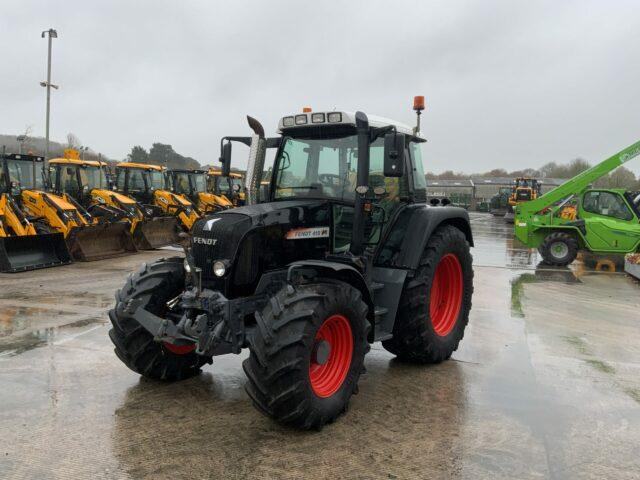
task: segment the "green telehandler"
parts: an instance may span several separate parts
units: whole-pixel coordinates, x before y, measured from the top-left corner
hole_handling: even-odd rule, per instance
[[[515,237],[531,248],[537,248],[546,264],[560,266],[566,266],[574,261],[579,251],[583,250],[598,254],[622,254],[640,252],[640,194],[628,192],[623,189],[611,189],[589,188],[595,181],[640,154],[640,143],[639,141],[571,179],[537,199],[517,205],[515,215]]]

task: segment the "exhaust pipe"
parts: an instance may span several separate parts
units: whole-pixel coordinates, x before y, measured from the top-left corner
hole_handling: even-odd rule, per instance
[[[254,118],[247,116],[248,123],[254,133],[251,138],[250,150],[245,181],[245,185],[246,205],[252,205],[259,203],[260,199],[260,184],[262,176],[266,154],[266,140],[263,126]]]
[[[365,198],[369,190],[368,179],[370,162],[369,157],[369,124],[367,115],[359,110],[355,115],[357,136],[358,154],[358,160],[357,181],[354,210],[353,227],[350,248],[352,254],[357,256],[362,254],[364,250],[365,218],[366,214],[364,210],[365,202]]]

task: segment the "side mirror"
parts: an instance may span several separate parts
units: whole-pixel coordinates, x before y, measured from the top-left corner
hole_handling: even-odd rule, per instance
[[[223,143],[221,150],[221,155],[219,159],[220,163],[222,164],[221,171],[222,176],[227,177],[229,176],[231,168],[231,161],[232,145],[230,141],[225,142],[227,143]]]
[[[385,177],[403,177],[404,172],[405,135],[394,132],[388,132],[384,138],[384,171],[383,173]]]

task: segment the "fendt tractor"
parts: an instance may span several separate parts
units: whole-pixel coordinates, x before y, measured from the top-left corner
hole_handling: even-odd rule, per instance
[[[507,223],[514,223],[515,211],[516,206],[524,202],[535,200],[541,195],[541,182],[536,179],[527,177],[520,177],[515,179],[508,201],[507,211],[504,218]]]
[[[623,254],[640,252],[640,195],[620,189],[588,188],[597,180],[640,154],[640,142],[637,142],[600,163],[576,176],[537,199],[519,204],[516,208],[515,219],[515,234],[518,239],[531,248],[537,248],[545,263],[557,266],[567,266],[575,260],[580,250],[594,254]]]
[[[20,208],[27,216],[37,220],[38,224],[45,226],[49,232],[63,234],[66,243],[69,251],[74,260],[85,261],[97,260],[119,255],[135,249],[127,236],[122,234],[122,228],[106,223],[101,223],[95,218],[75,200],[67,194],[59,195],[42,189],[42,182],[37,182],[38,177],[42,178],[44,174],[42,168],[43,158],[25,155],[13,155],[14,166],[19,162],[23,164],[22,172],[32,171],[29,183],[36,179],[35,188],[30,187],[28,183],[17,183],[17,187],[10,187],[14,192],[14,198],[19,197]]]
[[[137,200],[152,217],[175,217],[181,229],[188,232],[200,217],[191,201],[168,190],[166,186],[165,168],[158,165],[127,162],[122,162],[116,165],[116,175],[115,186],[118,191]]]
[[[279,137],[265,138],[261,124],[249,117],[252,133],[245,188],[248,206],[218,212],[196,222],[185,258],[175,257],[142,266],[116,294],[117,301],[109,316],[114,327],[109,332],[119,358],[132,370],[150,378],[173,382],[196,374],[213,356],[251,350],[242,366],[248,378],[246,390],[258,410],[280,422],[305,429],[321,427],[344,412],[364,370],[363,360],[372,342],[381,341],[384,348],[406,361],[432,364],[448,359],[463,337],[471,306],[473,274],[470,250],[473,241],[467,212],[459,208],[428,205],[420,146],[425,140],[418,129],[360,112],[330,111],[289,115],[279,121]],[[259,199],[259,187],[267,148],[277,148],[268,199]],[[221,157],[224,173],[231,167],[231,142],[224,142]],[[413,107],[419,112],[424,108],[424,97],[417,97]]]
[[[80,159],[78,155],[65,150],[65,158],[52,159],[49,163],[49,179],[51,191],[59,195],[69,195],[101,223],[111,223],[115,225],[112,235],[131,237],[135,249],[142,250],[152,249],[176,243],[178,231],[177,219],[167,216],[154,216],[152,209],[146,208],[132,198],[111,189],[107,176],[107,163]]]
[[[66,245],[63,234],[56,232],[50,228],[45,218],[31,215],[22,205],[23,200],[22,193],[25,190],[35,191],[44,187],[40,168],[44,158],[29,155],[7,154],[3,153],[0,159],[0,272],[16,272],[67,264],[71,262],[71,257]]]
[[[233,204],[225,196],[212,193],[214,191],[208,189],[208,172],[204,170],[171,169],[166,172],[166,175],[169,188],[174,193],[182,196],[194,205],[199,214],[204,215],[224,209],[232,208]]]

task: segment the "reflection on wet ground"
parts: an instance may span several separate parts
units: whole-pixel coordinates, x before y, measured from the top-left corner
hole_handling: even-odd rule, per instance
[[[566,269],[543,267],[537,253],[514,244],[503,220],[474,213],[476,291],[471,319],[462,345],[449,362],[425,368],[400,363],[377,344],[366,358],[367,372],[346,416],[319,432],[299,432],[276,425],[253,409],[243,390],[244,377],[239,356],[218,357],[200,376],[174,385],[148,381],[131,372],[116,359],[107,337],[108,326],[105,314],[115,290],[137,264],[163,255],[159,252],[93,264],[91,269],[62,267],[52,283],[52,271],[30,273],[21,288],[0,275],[0,392],[3,445],[0,451],[0,478],[471,478],[640,478],[640,462],[636,451],[640,441],[640,347],[638,283],[619,273],[599,273],[579,262]]]

